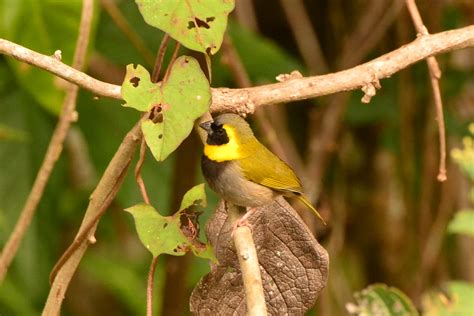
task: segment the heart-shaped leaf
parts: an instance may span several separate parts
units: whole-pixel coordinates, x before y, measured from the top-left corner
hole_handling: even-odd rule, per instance
[[[209,84],[197,61],[193,58],[188,56],[182,56],[173,63],[168,77],[165,82],[156,84],[151,82],[149,73],[140,65],[135,68],[131,65],[127,66],[127,72],[122,87],[122,97],[126,102],[125,106],[129,106],[141,111],[147,111],[154,109],[154,117],[142,123],[142,130],[148,146],[157,160],[162,161],[168,157],[190,133],[195,120],[208,110],[211,98],[211,93]]]
[[[134,218],[136,227],[140,240],[151,253],[156,257],[163,253],[177,256],[181,256],[190,250],[197,256],[217,262],[211,246],[198,240],[199,229],[197,221],[198,213],[188,211],[189,207],[195,205],[206,206],[206,198],[204,190],[204,183],[194,187],[186,193],[181,204],[181,208],[178,212],[171,216],[162,216],[157,212],[153,206],[146,204],[139,204],[125,210],[132,214]]]
[[[186,47],[190,49],[210,54],[215,54],[219,49],[222,43],[223,37],[227,24],[228,14],[234,9],[234,0],[183,0],[179,1],[173,0],[135,0],[142,15],[147,23],[167,33],[176,40]]]

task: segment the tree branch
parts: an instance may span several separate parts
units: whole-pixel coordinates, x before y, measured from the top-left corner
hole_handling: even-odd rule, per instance
[[[18,60],[43,69],[66,80],[90,91],[98,96],[108,97],[117,99],[121,99],[120,86],[109,84],[93,78],[84,73],[73,68],[63,63],[55,57],[44,55],[4,39],[0,39],[0,53],[11,56]]]
[[[75,112],[77,96],[79,87],[75,85],[69,85],[62,106],[62,112],[53,134],[43,161],[27,199],[12,233],[6,243],[0,256],[0,284],[1,284],[7,272],[8,268],[16,254],[22,240],[32,220],[54,167],[62,151],[63,145],[71,125],[77,118]],[[83,66],[88,45],[93,13],[93,0],[84,0],[82,8],[81,19],[72,68],[79,69],[74,71],[80,73],[80,70]],[[56,57],[49,57],[51,58],[62,64]]]
[[[421,37],[393,51],[366,63],[346,70],[330,74],[290,80],[278,83],[242,89],[216,88],[212,89],[213,102],[211,108],[211,112],[221,112],[228,111],[243,113],[252,113],[256,107],[266,105],[307,99],[343,91],[355,90],[369,85],[377,80],[389,77],[395,73],[419,61],[435,55],[451,51],[474,46],[474,25]],[[0,52],[30,64],[44,69],[64,79],[80,86],[99,96],[121,99],[120,86],[109,84],[95,79],[62,63],[53,57],[40,54],[4,39],[0,39]]]
[[[260,269],[255,245],[252,234],[251,228],[247,226],[238,226],[233,233],[233,238],[238,258],[243,280],[247,310],[247,315],[252,316],[267,315],[266,305]],[[229,216],[234,224],[238,220],[239,214],[236,206],[229,203],[226,203]]]
[[[436,111],[436,119],[438,124],[440,148],[440,156],[438,176],[437,177],[438,181],[442,182],[447,179],[446,170],[446,141],[443,108],[441,94],[439,84],[439,80],[441,77],[441,71],[435,57],[431,56],[426,59],[429,70],[432,89]],[[415,1],[416,0],[406,0],[406,4],[416,29],[419,37],[424,37],[429,36],[427,29],[423,22]]]

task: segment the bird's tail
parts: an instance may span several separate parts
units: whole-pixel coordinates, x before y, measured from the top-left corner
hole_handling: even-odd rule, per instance
[[[319,213],[312,205],[304,195],[298,195],[299,200],[305,204],[308,208],[312,210],[315,214],[321,221],[325,226],[326,224],[326,223],[322,217]]]

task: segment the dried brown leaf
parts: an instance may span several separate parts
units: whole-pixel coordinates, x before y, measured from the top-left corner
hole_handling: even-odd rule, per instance
[[[326,285],[327,281],[329,261],[327,252],[316,240],[298,215],[284,199],[280,198],[270,205],[260,208],[249,218],[260,264],[267,308],[269,314],[276,315],[288,314],[293,315],[302,315],[315,304],[316,299],[320,292]],[[233,242],[230,235],[232,227],[222,201],[213,217],[207,224],[206,231],[209,241],[213,246],[219,264],[211,266],[211,272],[203,277],[192,293],[190,304],[191,312],[195,315],[246,315],[246,307],[241,273]]]

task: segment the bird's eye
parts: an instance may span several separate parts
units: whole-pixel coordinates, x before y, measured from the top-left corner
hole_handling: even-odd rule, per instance
[[[224,135],[225,131],[223,128],[219,128],[217,131],[218,135]]]

